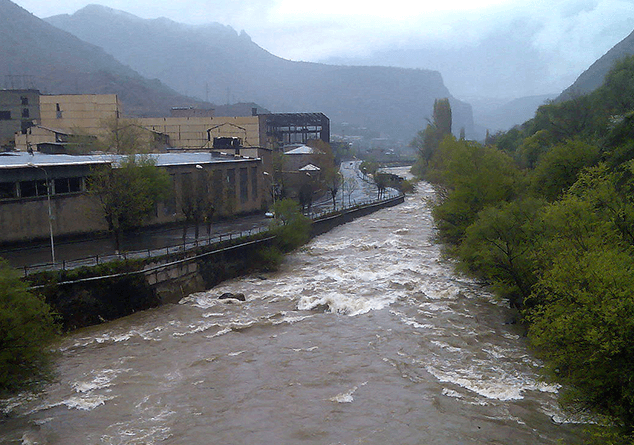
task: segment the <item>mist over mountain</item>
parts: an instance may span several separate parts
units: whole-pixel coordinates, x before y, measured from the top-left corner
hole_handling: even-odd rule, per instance
[[[91,5],[71,15],[60,15],[46,19],[49,23],[101,48],[146,77],[157,78],[181,93],[218,103],[253,101],[275,112],[296,112],[319,111],[329,116],[336,130],[338,124],[346,123],[354,127],[364,127],[407,142],[426,124],[426,118],[431,117],[434,99],[448,97],[452,105],[456,132],[464,126],[468,135],[474,131],[471,106],[454,98],[445,85],[439,72],[430,70],[368,66],[340,66],[317,63],[290,61],[273,55],[255,44],[247,34],[216,23],[204,25],[186,25],[162,18],[149,20],[101,6]]]
[[[4,24],[0,29],[0,82],[4,81],[2,87],[13,88],[39,88],[43,93],[62,94],[91,93],[96,94],[118,94],[126,112],[138,115],[150,116],[168,113],[171,106],[193,105],[200,102],[184,96],[167,87],[159,81],[145,79],[132,69],[118,61],[99,47],[85,42],[74,36],[49,24],[8,0],[0,0],[0,15]]]
[[[589,93],[601,86],[607,73],[608,73],[618,59],[634,54],[634,31],[612,48],[594,63],[578,77],[576,81],[559,96],[558,100],[568,100],[575,96]]]

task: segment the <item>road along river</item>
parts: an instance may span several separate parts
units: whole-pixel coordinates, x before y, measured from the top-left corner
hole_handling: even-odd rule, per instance
[[[279,272],[233,280],[211,290],[189,296],[181,302],[73,333],[60,344],[58,380],[39,396],[21,396],[3,402],[4,418],[0,420],[0,443],[77,445],[98,444],[245,444],[443,444],[548,444],[579,437],[581,426],[566,422],[556,403],[556,387],[539,381],[537,360],[530,354],[517,326],[505,324],[511,317],[510,310],[471,280],[458,276],[433,242],[433,226],[426,200],[434,195],[430,186],[421,183],[404,204],[349,223],[313,240],[307,247],[288,257]],[[226,292],[246,294],[246,301],[218,300],[217,296]]]

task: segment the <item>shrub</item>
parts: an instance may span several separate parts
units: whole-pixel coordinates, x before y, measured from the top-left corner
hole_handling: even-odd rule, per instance
[[[0,393],[10,393],[35,384],[50,376],[51,355],[48,348],[58,335],[58,328],[48,305],[39,297],[29,292],[26,284],[21,281],[16,271],[11,268],[6,261],[0,259]]]

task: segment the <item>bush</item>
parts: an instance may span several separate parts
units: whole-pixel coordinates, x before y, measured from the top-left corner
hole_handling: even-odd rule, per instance
[[[276,243],[282,252],[288,252],[306,243],[310,238],[311,220],[302,214],[297,203],[290,199],[285,199],[277,202],[274,207],[275,213],[274,227],[272,229],[272,233],[276,235],[277,239]]]
[[[0,259],[0,393],[7,394],[38,383],[50,376],[51,355],[48,348],[58,335],[58,328],[48,305],[40,298],[29,292],[26,284],[21,281],[16,271],[11,268],[6,261]]]

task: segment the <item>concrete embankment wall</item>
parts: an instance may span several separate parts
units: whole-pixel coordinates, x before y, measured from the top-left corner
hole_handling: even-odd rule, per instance
[[[59,315],[65,328],[70,330],[114,319],[167,303],[175,303],[191,293],[210,289],[223,281],[257,269],[261,263],[259,252],[274,241],[274,237],[262,234],[248,239],[236,240],[218,245],[208,246],[155,258],[151,262],[127,261],[67,272],[62,275],[50,273],[32,277],[35,290],[40,292]],[[313,222],[311,235],[316,236],[355,219],[372,213],[380,209],[397,205],[405,201],[402,196],[378,203],[370,204],[318,219]]]

